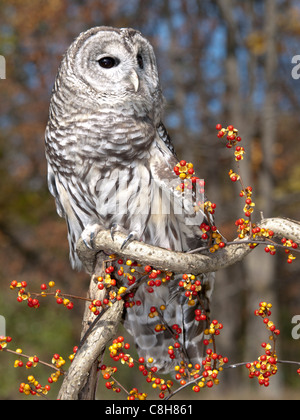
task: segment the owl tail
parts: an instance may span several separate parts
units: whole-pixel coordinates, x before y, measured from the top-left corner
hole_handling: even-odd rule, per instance
[[[214,282],[214,273],[199,276],[195,279],[188,277],[185,282],[180,274],[157,287],[150,288],[148,284],[142,284],[135,293],[134,300],[140,304],[128,308],[125,315],[124,326],[134,338],[139,356],[144,358],[146,366],[150,368],[154,366],[162,373],[174,372],[174,367],[184,365],[201,363],[205,351],[203,343],[204,335],[204,330],[208,327],[210,300]],[[186,296],[186,291],[191,290],[190,286],[195,283],[197,279],[201,284],[196,293]]]

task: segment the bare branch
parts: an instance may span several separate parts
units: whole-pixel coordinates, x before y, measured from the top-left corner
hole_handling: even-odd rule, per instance
[[[123,233],[116,233],[113,241],[109,230],[103,230],[96,236],[94,250],[89,250],[81,239],[78,241],[77,248],[78,253],[88,272],[93,272],[94,266],[95,253],[103,251],[107,254],[116,254],[122,258],[129,258],[138,262],[138,263],[151,265],[157,269],[179,273],[185,273],[196,274],[212,272],[225,268],[243,259],[251,250],[248,244],[236,240],[234,245],[231,245],[213,254],[206,251],[200,254],[189,254],[181,252],[176,252],[161,248],[148,245],[142,242],[134,241],[130,243],[123,249],[120,248],[126,237]],[[258,227],[271,229],[276,236],[280,237],[284,236],[300,243],[300,223],[289,219],[281,218],[271,218],[269,219],[263,219],[258,225]]]

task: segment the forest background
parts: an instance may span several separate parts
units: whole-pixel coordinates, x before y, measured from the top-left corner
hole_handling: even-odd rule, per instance
[[[243,216],[243,206],[237,186],[226,176],[233,163],[233,155],[216,136],[216,123],[238,127],[246,152],[241,170],[246,184],[253,186],[255,206],[254,220],[259,220],[261,210],[265,217],[282,216],[300,220],[300,74],[297,70],[297,57],[300,53],[300,6],[297,0],[164,0],[85,0],[0,0],[0,53],[5,59],[6,78],[0,81],[0,313],[6,320],[7,334],[13,337],[13,344],[28,354],[34,354],[49,362],[54,352],[68,356],[78,341],[84,304],[76,303],[72,312],[57,306],[54,299],[44,298],[38,311],[16,302],[16,294],[8,288],[12,280],[27,281],[31,290],[39,290],[40,284],[53,280],[61,290],[85,297],[89,281],[87,274],[71,271],[68,259],[68,248],[65,222],[56,213],[54,201],[47,188],[44,148],[44,132],[47,120],[50,95],[57,69],[65,50],[79,33],[91,27],[104,25],[139,29],[154,45],[166,104],[164,122],[172,138],[179,158],[194,163],[198,177],[206,180],[206,192],[210,200],[217,204],[216,224],[227,239],[236,237],[235,219]],[[230,362],[253,361],[260,353],[260,342],[268,339],[266,331],[252,314],[259,302],[265,300],[273,304],[273,318],[281,333],[278,346],[279,359],[300,361],[300,341],[292,338],[292,317],[300,314],[300,258],[288,265],[284,251],[270,257],[259,247],[243,261],[225,270],[218,271],[211,315],[225,325],[217,343],[219,352],[229,357]],[[298,398],[300,383],[295,367],[282,366],[267,390],[248,380],[246,368],[225,371],[218,387],[204,392],[200,398]],[[2,353],[0,357],[0,399],[21,399],[17,385],[27,377],[25,369],[13,369],[13,356]],[[99,398],[116,398],[113,393],[100,386]],[[133,378],[125,367],[121,380],[126,385]],[[142,376],[133,385],[142,390],[147,387]],[[50,373],[41,371],[40,375],[46,381]],[[48,397],[55,399],[58,385]]]

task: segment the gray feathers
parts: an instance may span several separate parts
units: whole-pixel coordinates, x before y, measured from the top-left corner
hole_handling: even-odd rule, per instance
[[[53,88],[45,137],[49,190],[55,198],[58,214],[66,219],[72,267],[82,267],[76,252],[76,244],[80,236],[90,230],[96,225],[109,229],[116,224],[129,233],[134,232],[135,238],[150,244],[181,251],[201,246],[199,226],[205,216],[200,212],[195,215],[191,201],[182,198],[181,193],[175,189],[179,180],[172,170],[177,161],[171,140],[162,122],[163,99],[158,76],[155,57],[151,44],[136,30],[123,28],[97,27],[79,35],[67,51],[60,65]],[[167,322],[180,324],[184,332],[182,342],[189,359],[195,364],[203,354],[201,347],[203,324],[194,322],[193,313],[197,307],[189,308],[175,279],[149,295],[141,285],[136,295],[142,302],[142,306],[128,309],[124,324],[134,337],[141,355],[151,355],[162,370],[168,371],[174,363],[169,360],[167,349],[173,339],[168,332],[158,334],[154,332],[153,324],[148,317],[150,307],[164,302],[167,306],[165,314]],[[201,297],[208,309],[209,297],[204,288]],[[213,279],[203,276],[202,281],[211,284]],[[187,223],[192,214],[194,223]]]

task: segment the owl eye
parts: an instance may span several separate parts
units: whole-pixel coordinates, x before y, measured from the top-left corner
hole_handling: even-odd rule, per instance
[[[144,67],[143,59],[141,54],[138,54],[137,57],[137,61],[140,68],[141,69],[145,68]]]
[[[119,63],[115,58],[107,56],[108,57],[104,57],[99,60],[98,61],[99,65],[103,68],[109,69],[110,68],[117,66]]]

